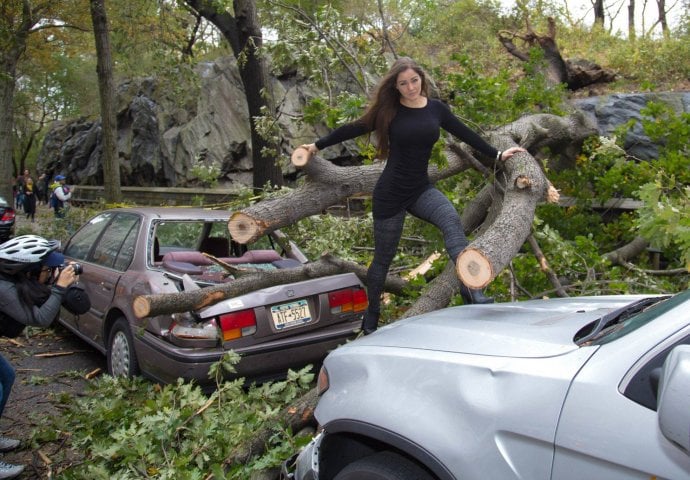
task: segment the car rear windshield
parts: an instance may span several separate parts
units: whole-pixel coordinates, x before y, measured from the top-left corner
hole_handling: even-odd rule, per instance
[[[597,322],[590,334],[584,336],[578,335],[575,340],[578,345],[602,345],[616,340],[643,326],[669,311],[688,301],[690,297],[690,289],[673,296],[660,296],[647,298],[610,313]]]

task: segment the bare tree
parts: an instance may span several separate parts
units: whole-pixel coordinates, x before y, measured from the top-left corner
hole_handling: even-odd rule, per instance
[[[661,27],[663,35],[666,39],[670,38],[670,31],[667,20],[666,9],[666,4],[665,0],[656,0],[658,11],[658,22]]]
[[[634,41],[636,37],[635,26],[635,0],[629,0],[628,7],[628,36],[629,40]]]
[[[605,17],[604,0],[593,0],[592,3],[595,18],[594,20],[594,24],[599,26],[604,27],[605,21]]]
[[[97,57],[97,67],[102,125],[101,132],[103,140],[102,154],[105,198],[106,202],[115,203],[121,202],[120,174],[116,140],[117,136],[117,123],[115,109],[115,97],[112,66],[112,60],[108,27],[108,23],[104,0],[90,0],[90,8],[94,32]]]

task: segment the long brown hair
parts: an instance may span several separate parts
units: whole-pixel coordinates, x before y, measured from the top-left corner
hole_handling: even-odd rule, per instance
[[[401,95],[397,88],[397,79],[399,74],[409,69],[414,70],[419,76],[422,83],[421,94],[428,97],[428,85],[425,72],[415,61],[408,57],[400,57],[393,64],[389,70],[380,81],[374,94],[372,102],[359,120],[374,131],[378,140],[377,157],[381,159],[387,158],[389,151],[389,127],[399,108]]]

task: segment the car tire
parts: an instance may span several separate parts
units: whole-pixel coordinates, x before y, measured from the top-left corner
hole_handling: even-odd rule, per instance
[[[128,323],[125,318],[119,317],[115,322],[111,330],[108,341],[107,360],[108,373],[113,376],[119,376],[132,377],[139,374],[139,368],[132,335],[129,329]]]
[[[398,454],[388,451],[384,451],[364,458],[350,464],[343,469],[335,476],[334,480],[432,480],[435,478],[421,467],[408,459]]]

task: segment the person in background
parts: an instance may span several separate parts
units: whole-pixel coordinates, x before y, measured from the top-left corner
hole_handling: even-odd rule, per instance
[[[46,327],[50,325],[58,315],[64,294],[69,286],[77,280],[77,276],[71,264],[57,270],[64,262],[64,257],[56,250],[59,242],[51,241],[35,235],[23,235],[10,240],[0,245],[0,311],[2,316],[24,325]],[[0,354],[0,417],[8,401],[15,378],[15,372],[12,365]],[[0,479],[14,478],[22,473],[24,466],[10,464],[0,460]],[[0,436],[0,452],[12,451],[20,446],[20,440]]]
[[[35,214],[37,202],[36,193],[36,185],[33,179],[30,174],[30,172],[27,168],[24,172],[24,191],[25,195],[24,202],[24,209],[27,219],[31,218],[32,223],[35,222]]]
[[[53,191],[52,207],[57,218],[64,218],[66,208],[68,207],[72,194],[70,187],[65,184],[66,180],[66,177],[62,175],[56,175],[55,180],[57,184]]]
[[[35,185],[36,202],[38,206],[39,206],[45,202],[45,192],[46,184],[45,180],[46,174],[42,172],[37,179]]]
[[[446,250],[453,262],[468,244],[458,212],[449,200],[430,182],[427,171],[433,147],[440,137],[440,129],[445,130],[488,157],[500,161],[505,161],[517,153],[526,151],[520,146],[501,151],[490,145],[458,119],[443,102],[428,97],[428,83],[425,71],[410,58],[404,57],[396,60],[389,71],[381,80],[367,110],[359,120],[340,127],[311,144],[300,146],[313,155],[322,149],[365,134],[374,133],[378,141],[377,157],[388,161],[374,188],[373,197],[374,241],[374,257],[367,274],[369,304],[361,328],[365,335],[377,330],[380,313],[380,298],[386,277],[400,241],[407,212],[436,226],[443,234]],[[489,303],[494,301],[479,290],[471,290],[462,284],[461,293],[465,303]]]
[[[49,200],[53,191],[51,187],[51,180],[52,176],[51,175],[46,173],[44,176],[43,183],[44,181],[43,189],[43,193],[44,197],[43,199],[46,205],[50,204],[49,203]]]
[[[15,202],[15,209],[18,210],[23,207],[24,197],[24,180],[22,175],[19,175],[15,180],[16,191]]]

